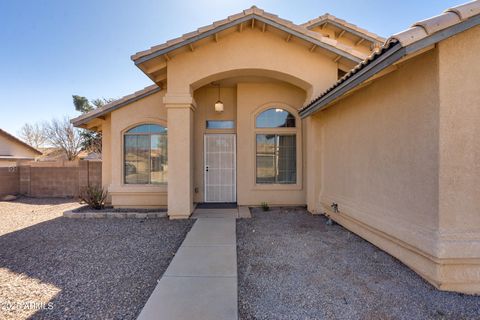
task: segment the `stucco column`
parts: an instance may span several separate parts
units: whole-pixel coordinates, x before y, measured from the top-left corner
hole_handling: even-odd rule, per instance
[[[319,193],[321,177],[320,178],[321,166],[320,157],[322,138],[319,128],[318,119],[315,119],[311,116],[303,120],[304,122],[304,135],[305,165],[305,178],[307,210],[313,214],[321,213],[321,209],[319,206]]]
[[[177,219],[188,218],[193,210],[193,120],[195,107],[191,94],[171,94],[167,93],[163,100],[167,109],[168,133],[168,212],[170,219]]]

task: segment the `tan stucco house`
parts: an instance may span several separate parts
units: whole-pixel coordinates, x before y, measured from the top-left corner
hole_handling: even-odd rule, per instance
[[[326,213],[336,221],[399,259],[439,289],[480,294],[480,96],[478,92],[480,77],[480,0],[447,10],[438,16],[416,23],[409,29],[386,39],[327,14],[299,25],[254,7],[132,56],[133,63],[153,81],[153,85],[72,120],[76,126],[103,131],[103,182],[115,207],[167,207],[170,218],[187,218],[199,202],[230,202],[245,206],[266,202],[270,205],[306,205],[311,213]]]
[[[0,167],[6,167],[17,166],[21,162],[34,160],[36,158],[42,155],[40,151],[36,149],[12,135],[5,131],[0,128]]]

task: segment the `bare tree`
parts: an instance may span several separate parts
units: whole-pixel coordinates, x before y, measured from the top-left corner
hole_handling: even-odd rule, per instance
[[[69,121],[67,117],[61,119],[53,119],[49,122],[45,123],[44,127],[49,143],[55,147],[62,149],[65,153],[68,160],[73,160],[77,157],[81,150],[82,140],[78,129],[75,128]]]
[[[25,123],[21,128],[18,134],[20,138],[28,144],[38,149],[38,148],[43,146],[47,140],[44,128],[37,123],[33,124]]]

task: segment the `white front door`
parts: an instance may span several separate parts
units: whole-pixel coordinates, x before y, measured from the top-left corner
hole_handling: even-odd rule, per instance
[[[205,202],[220,202],[231,203],[236,202],[236,134],[205,134],[204,139],[204,164]]]

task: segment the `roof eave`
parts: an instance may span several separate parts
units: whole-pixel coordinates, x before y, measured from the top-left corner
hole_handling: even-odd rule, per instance
[[[144,98],[148,96],[158,92],[162,90],[160,86],[136,96],[130,98],[117,104],[112,105],[111,107],[101,111],[102,112],[94,112],[99,110],[94,110],[89,113],[85,114],[70,120],[71,123],[76,127],[80,127],[95,119],[103,116],[109,113],[122,107]]]
[[[347,59],[357,63],[361,62],[362,59],[340,49],[304,34],[281,24],[266,17],[253,13],[237,19],[223,25],[219,26],[200,34],[194,36],[185,40],[143,56],[136,59],[132,55],[132,59],[137,66],[145,62],[155,58],[169,53],[170,52],[198,41],[235,26],[250,20],[254,19],[267,24],[302,39],[310,42],[320,47],[333,52]]]

